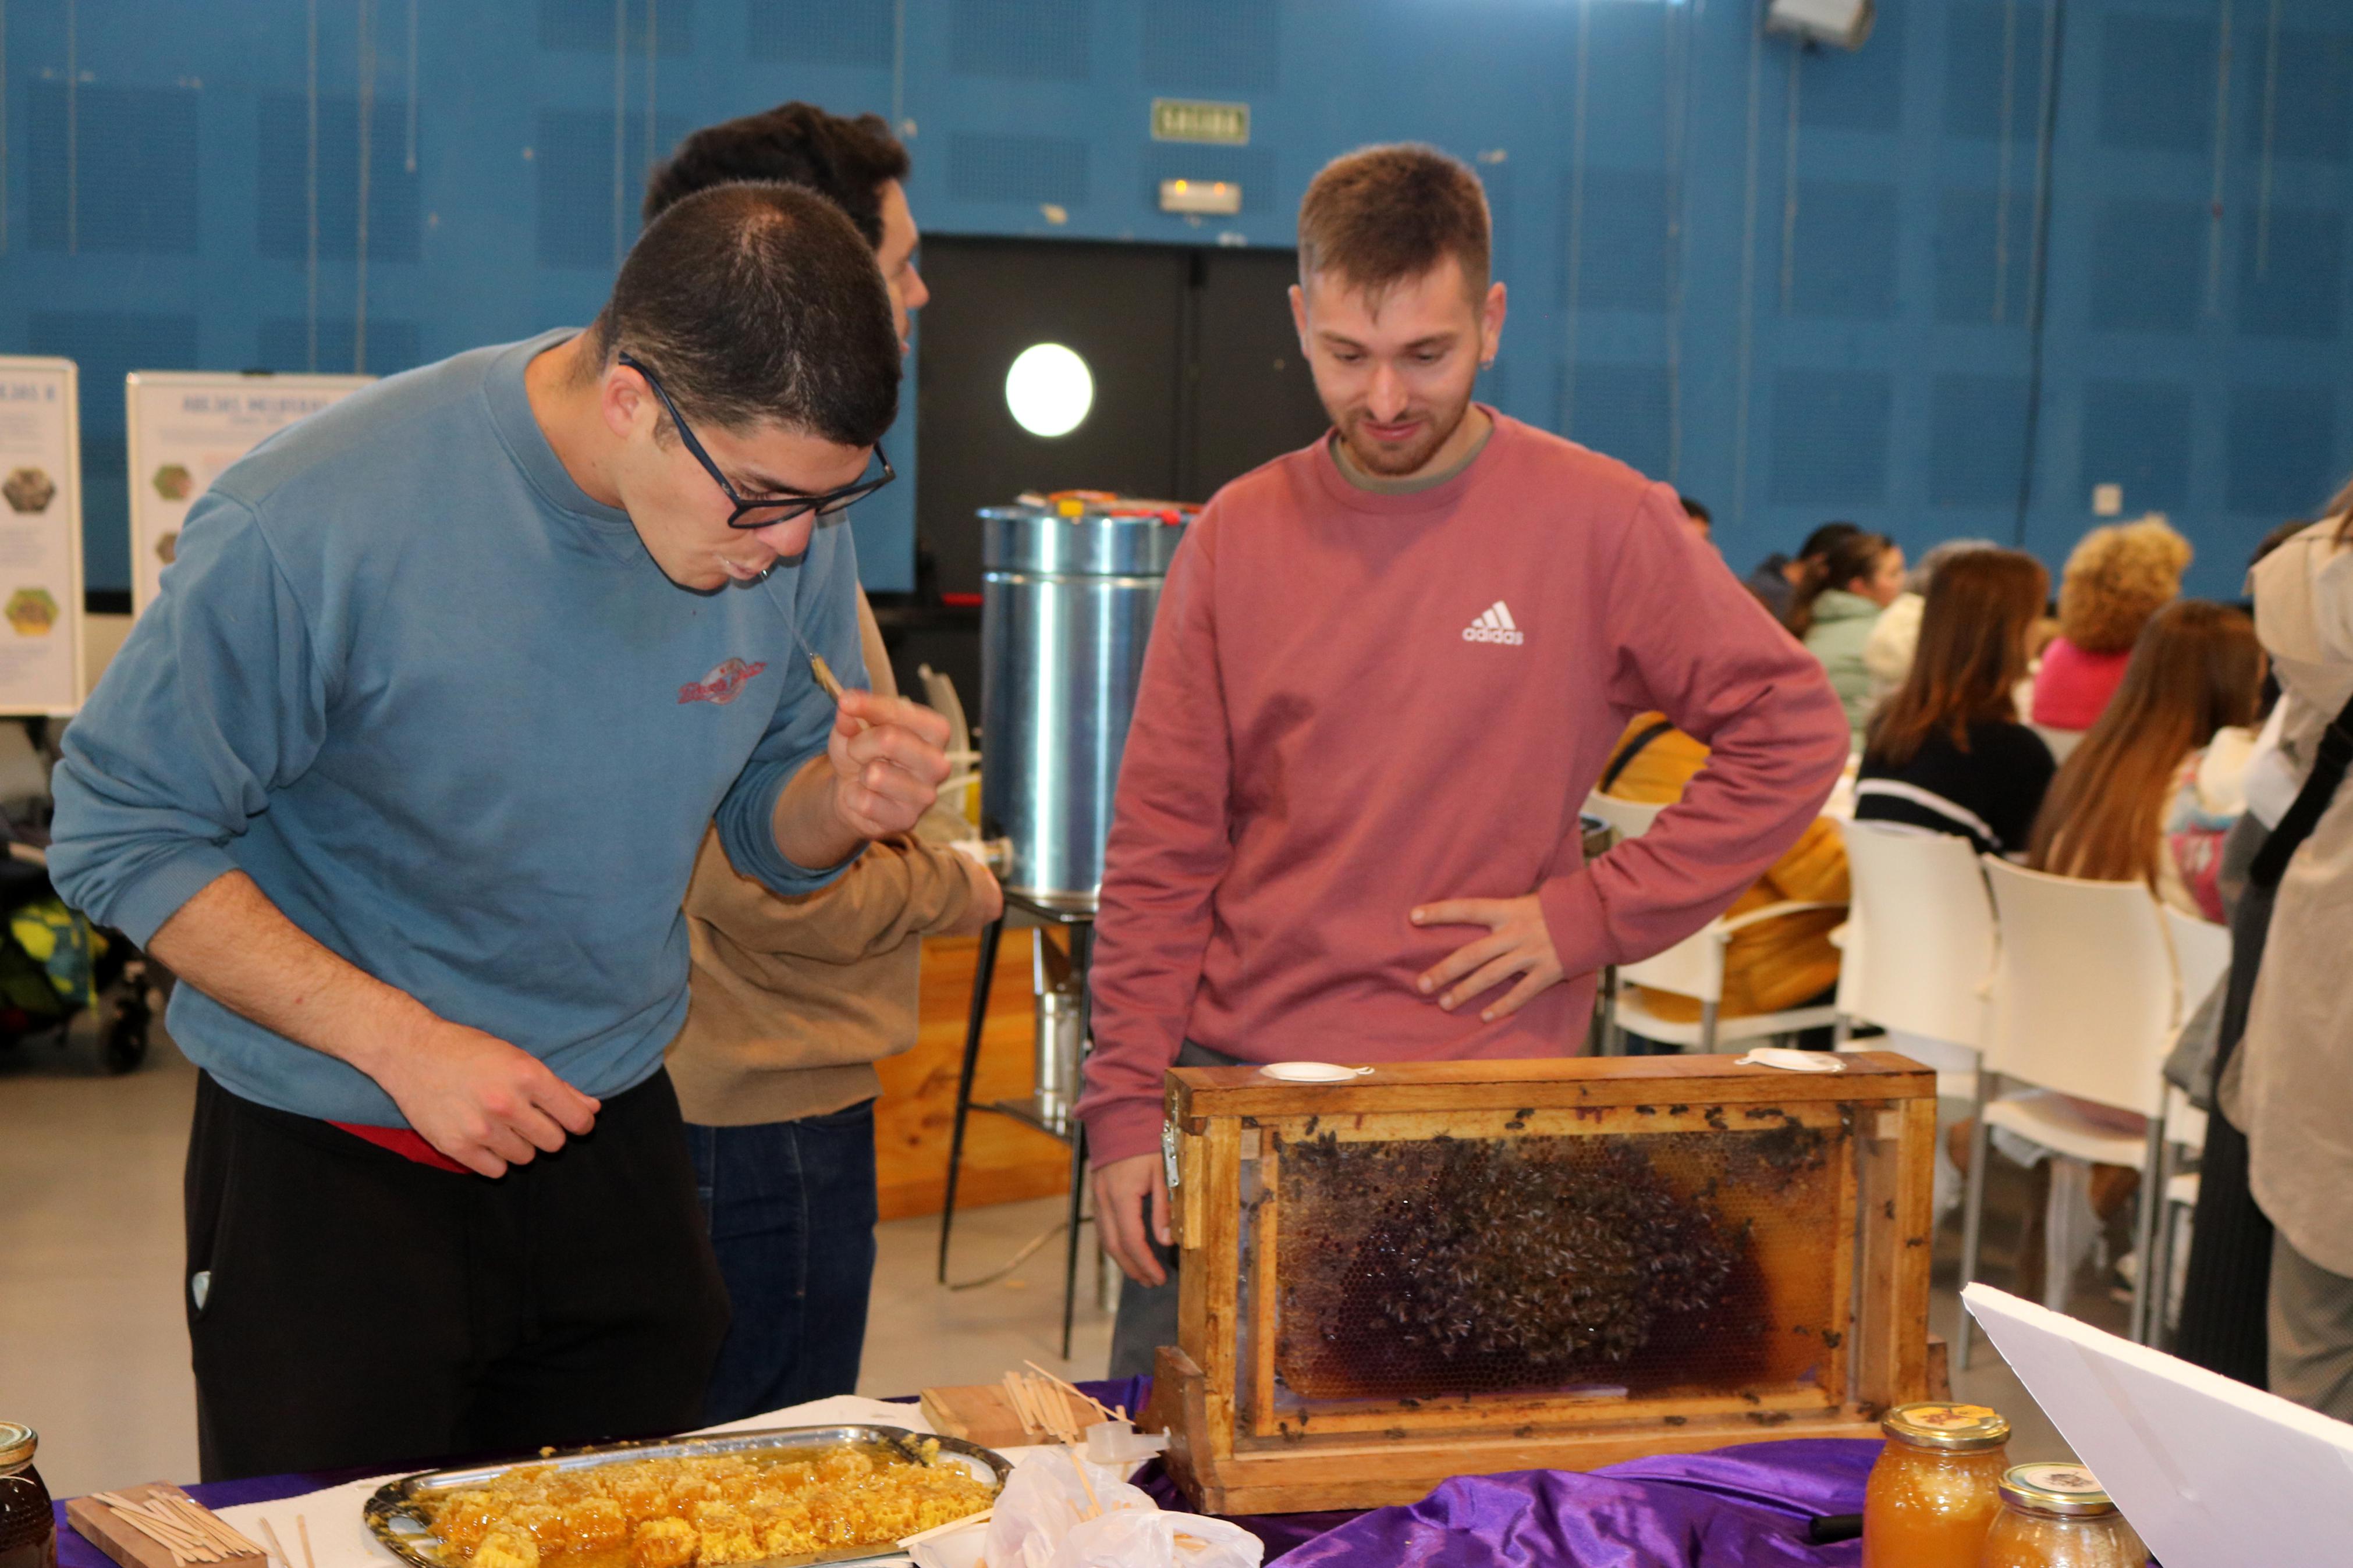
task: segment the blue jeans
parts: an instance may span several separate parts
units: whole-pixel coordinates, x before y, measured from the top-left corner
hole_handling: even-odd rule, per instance
[[[857,1384],[876,1250],[877,1202],[872,1100],[839,1111],[786,1122],[731,1127],[686,1126],[702,1205],[733,1315],[703,1402],[706,1423],[726,1422],[828,1395],[852,1394]]]

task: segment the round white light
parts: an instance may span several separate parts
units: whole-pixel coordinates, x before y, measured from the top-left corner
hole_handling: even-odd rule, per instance
[[[1092,378],[1084,360],[1068,346],[1045,342],[1026,349],[1013,362],[1007,374],[1005,395],[1011,416],[1027,431],[1042,437],[1059,437],[1076,428],[1088,416],[1093,395]]]

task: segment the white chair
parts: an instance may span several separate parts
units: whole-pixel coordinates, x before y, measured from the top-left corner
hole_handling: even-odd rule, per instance
[[[1836,1019],[1835,1005],[1801,1007],[1726,1019],[1720,1016],[1725,951],[1734,935],[1754,925],[1803,912],[1844,908],[1835,903],[1786,900],[1732,918],[1719,917],[1691,936],[1655,956],[1616,966],[1609,1002],[1612,1051],[1618,1049],[1617,1037],[1628,1031],[1682,1049],[1713,1053],[1720,1045],[1831,1026]],[[1584,814],[1608,824],[1621,840],[1643,835],[1668,806],[1623,800],[1596,793],[1588,794]],[[1619,989],[1624,982],[1697,998],[1702,1016],[1695,1022],[1662,1017],[1639,995]]]
[[[1855,1024],[1873,1024],[1888,1032],[1868,1047],[1894,1050],[1936,1070],[1939,1117],[1933,1209],[1939,1218],[1960,1202],[1965,1179],[1949,1154],[1946,1131],[1983,1110],[1980,1054],[1986,1035],[1989,986],[1996,943],[1995,917],[1977,853],[1964,837],[1900,824],[1849,821],[1841,824],[1852,886],[1852,918],[1832,939],[1841,945],[1837,1050],[1860,1049],[1849,1037]]]
[[[2179,991],[2178,1006],[2183,1019],[2197,1009],[2228,974],[2233,952],[2229,927],[2191,916],[2166,905],[2162,910],[2168,942],[2175,960]]]
[[[1998,918],[1999,935],[1985,1060],[1987,1072],[2001,1080],[2052,1092],[1990,1100],[1975,1124],[1964,1229],[1962,1281],[1976,1278],[1990,1131],[1999,1126],[2054,1153],[2090,1163],[2137,1167],[2142,1171],[2131,1337],[2146,1343],[2151,1245],[2160,1202],[2167,1097],[2162,1068],[2181,1016],[2173,962],[2158,905],[2142,883],[2093,882],[2029,871],[1989,855],[1983,861]],[[2120,1132],[2084,1114],[2071,1099],[2135,1113],[2147,1120],[2146,1136]],[[1959,1365],[1969,1365],[1971,1326],[1965,1313],[1959,1327]]]
[[[1968,839],[1882,822],[1842,823],[1852,889],[1851,917],[1841,938],[1842,960],[1836,1004],[1841,1046],[1852,1026],[1860,1022],[1957,1048],[1937,1054],[1940,1098],[1974,1099],[1978,1088],[1976,1055],[1982,1049],[1987,1029],[1988,983],[1996,950],[1995,919],[1982,870]]]

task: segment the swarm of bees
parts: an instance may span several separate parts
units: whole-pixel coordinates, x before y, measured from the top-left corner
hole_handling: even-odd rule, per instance
[[[1667,1140],[1606,1137],[1342,1143],[1329,1136],[1283,1148],[1286,1267],[1282,1289],[1285,1380],[1301,1394],[1365,1394],[1609,1383],[1668,1329],[1691,1325],[1725,1303],[1750,1247],[1746,1226],[1726,1224],[1705,1194],[1679,1193],[1654,1167],[1650,1148]]]

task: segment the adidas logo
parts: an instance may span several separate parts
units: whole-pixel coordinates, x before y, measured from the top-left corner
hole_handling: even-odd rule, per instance
[[[1525,643],[1525,634],[1517,627],[1505,604],[1499,599],[1464,629],[1461,635],[1465,641],[1495,643],[1517,646]]]

